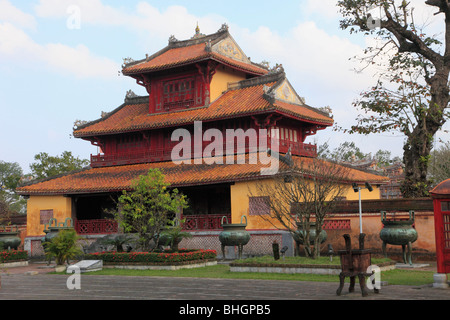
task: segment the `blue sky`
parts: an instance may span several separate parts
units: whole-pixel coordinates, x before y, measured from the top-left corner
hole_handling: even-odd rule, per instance
[[[203,0],[175,1],[57,0],[13,1],[0,0],[0,160],[19,163],[24,171],[28,173],[35,154],[42,152],[58,155],[67,150],[84,159],[98,150],[89,143],[71,136],[74,120],[94,120],[99,118],[102,111],[110,111],[122,104],[126,91],[131,89],[138,94],[146,94],[131,78],[124,77],[119,73],[124,57],[140,59],[165,47],[171,34],[181,40],[191,38],[198,23],[202,33],[215,33],[223,23],[229,24],[229,31],[246,54],[255,62],[266,61],[283,64],[288,78],[300,96],[305,97],[308,104],[317,107],[331,106],[337,123],[345,127],[355,123],[356,111],[351,104],[361,91],[369,87],[375,80],[370,70],[358,75],[352,69],[358,66],[348,59],[361,51],[369,39],[352,35],[339,29],[339,15],[335,7],[335,0],[255,1],[209,1]],[[380,149],[391,151],[393,155],[401,156],[404,138],[398,134],[386,134],[375,136],[344,135],[328,129],[307,140],[321,144],[328,141],[333,148],[345,141],[353,141],[365,152],[375,152]],[[437,136],[448,141],[449,134],[443,131]]]

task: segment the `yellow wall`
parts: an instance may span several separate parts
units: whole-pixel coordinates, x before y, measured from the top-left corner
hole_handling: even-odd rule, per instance
[[[66,218],[72,218],[72,202],[70,197],[58,196],[30,196],[27,202],[27,236],[31,236],[44,235],[44,225],[40,223],[40,211],[53,209],[53,218],[57,219],[58,223],[64,222]]]
[[[378,186],[372,185],[374,191],[370,192],[367,188],[366,190],[364,184],[358,186],[365,189],[361,189],[361,199],[364,200],[376,199],[380,199],[381,195],[380,194],[380,190]],[[354,192],[353,187],[349,186],[345,196],[346,196],[346,200],[359,200],[359,194],[358,192]]]
[[[248,222],[247,229],[276,229],[272,224],[282,227],[277,221],[270,222],[258,216],[249,216],[249,196],[257,196],[258,192],[256,186],[261,183],[265,183],[272,184],[274,180],[272,179],[263,179],[265,180],[237,182],[230,187],[231,201],[231,207],[232,223],[240,223],[242,215],[246,215]],[[365,189],[361,190],[361,198],[365,200],[372,199],[380,199],[380,195],[379,188],[374,185],[372,193]],[[348,200],[359,200],[358,192],[355,193],[352,187],[348,186],[345,196]]]
[[[223,92],[227,90],[227,84],[230,82],[235,82],[247,79],[244,73],[229,68],[222,65],[219,65],[211,81],[210,88],[210,101],[212,102],[218,98]]]

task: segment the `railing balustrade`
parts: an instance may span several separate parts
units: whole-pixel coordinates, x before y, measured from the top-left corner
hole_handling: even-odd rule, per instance
[[[223,216],[227,217],[228,221],[231,221],[231,214],[208,214],[204,215],[186,215],[182,216],[182,219],[186,219],[183,225],[183,230],[188,231],[213,231],[222,230],[221,221]]]
[[[81,235],[94,234],[113,234],[118,232],[118,225],[117,221],[109,219],[94,219],[90,220],[75,220],[75,229],[77,233]]]
[[[178,142],[173,142],[166,148],[153,149],[146,151],[134,151],[130,150],[129,153],[109,154],[103,154],[91,155],[91,166],[94,167],[129,164],[146,162],[161,161],[167,161],[171,160],[171,151],[173,147]],[[294,142],[281,139],[277,141],[279,152],[284,153],[288,152],[289,148],[291,148],[291,154],[299,156],[313,157],[317,157],[317,149],[316,145],[299,142]],[[258,150],[258,146],[248,145],[245,146],[245,152],[249,152],[252,148]],[[203,149],[211,143],[207,141],[202,143]],[[226,143],[224,143],[223,154],[227,154]],[[268,140],[268,148],[274,149]],[[193,146],[191,155],[195,155],[194,148]],[[233,147],[235,148],[234,152],[237,152],[237,144]]]

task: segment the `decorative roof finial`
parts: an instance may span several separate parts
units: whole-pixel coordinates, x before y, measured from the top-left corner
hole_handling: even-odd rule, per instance
[[[197,25],[195,29],[195,33],[193,37],[190,39],[195,39],[200,38],[205,36],[204,34],[200,33],[200,29],[197,21]]]
[[[195,34],[198,35],[200,34],[200,29],[198,23],[198,22],[197,20],[197,25],[195,30]]]

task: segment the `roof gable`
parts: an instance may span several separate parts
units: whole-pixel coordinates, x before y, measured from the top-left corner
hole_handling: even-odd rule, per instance
[[[278,86],[273,87],[272,90],[275,94],[275,98],[276,100],[280,100],[284,102],[297,104],[299,105],[303,105],[305,104],[305,100],[298,95],[295,90],[286,78],[280,83],[276,85]]]
[[[74,130],[74,137],[85,137],[97,135],[103,135],[184,125],[191,124],[195,121],[211,121],[258,114],[276,112],[299,120],[324,126],[329,126],[333,124],[333,120],[330,116],[319,110],[304,104],[292,88],[285,77],[284,71],[229,84],[229,89],[208,106],[180,110],[168,113],[148,114],[148,103],[141,97],[126,99],[126,103],[103,118],[81,125]],[[289,96],[293,102],[289,102],[284,92],[286,87],[289,92]],[[282,91],[278,98],[277,94],[278,90]]]
[[[235,60],[246,63],[251,64],[250,60],[241,49],[232,37],[228,33],[228,36],[222,40],[221,40],[215,44],[211,47],[212,52],[214,52]]]
[[[147,55],[145,59],[134,61],[132,58],[124,59],[124,63],[122,73],[130,76],[136,74],[153,72],[199,62],[210,59],[214,60],[236,69],[256,75],[262,75],[268,72],[264,66],[253,63],[240,48],[228,32],[228,27],[224,24],[216,33],[208,35],[203,35],[198,33],[192,38],[188,40],[180,41],[173,36],[169,37],[169,45],[152,55]]]

